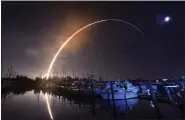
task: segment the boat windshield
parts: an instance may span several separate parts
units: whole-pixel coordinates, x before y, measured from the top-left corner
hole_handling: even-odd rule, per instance
[[[124,86],[122,85],[116,85],[116,87],[120,88],[124,88]]]

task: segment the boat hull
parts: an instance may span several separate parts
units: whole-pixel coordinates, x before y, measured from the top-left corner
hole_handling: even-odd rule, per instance
[[[115,100],[126,99],[137,98],[137,96],[138,98],[137,93],[130,92],[126,92],[126,94],[124,93],[114,93],[114,98]],[[112,94],[110,93],[101,93],[100,95],[103,99],[107,100],[108,99],[112,99]]]

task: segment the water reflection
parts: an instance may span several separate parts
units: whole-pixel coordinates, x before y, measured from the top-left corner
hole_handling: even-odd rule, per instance
[[[106,109],[107,108],[111,108],[115,109],[117,111],[115,112],[122,113],[127,113],[132,110],[133,107],[138,103],[138,99],[128,99],[124,100],[120,100],[112,101],[113,100],[107,101],[109,100],[105,101],[104,101]],[[114,107],[113,103],[114,105],[115,103],[115,108],[112,107]]]
[[[95,104],[93,106],[92,102],[87,99],[83,97],[77,97],[73,95],[63,94],[59,94],[55,92],[47,92],[43,91],[33,90],[31,91],[29,90],[24,92],[18,91],[9,91],[7,92],[3,91],[2,94],[2,107],[3,105],[2,114],[2,119],[5,120],[12,120],[17,119],[21,120],[30,119],[38,120],[42,119],[43,120],[47,120],[52,119],[57,120],[62,118],[72,120],[77,119],[78,116],[80,119],[84,119],[80,117],[91,119],[114,119],[114,117],[111,113],[115,111],[117,116],[122,115],[119,117],[126,117],[131,119],[134,118],[145,118],[149,119],[153,118],[157,118],[156,116],[155,109],[152,107],[153,103],[148,101],[144,101],[136,99],[132,99],[111,101],[101,101],[95,100]],[[90,115],[95,115],[95,118],[94,118]],[[145,114],[143,113],[147,112],[150,114]]]
[[[48,93],[45,94],[46,102],[49,114],[51,119],[53,120],[53,116],[51,110],[48,97]]]

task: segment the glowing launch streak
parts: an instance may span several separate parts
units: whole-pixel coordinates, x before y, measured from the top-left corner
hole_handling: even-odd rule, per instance
[[[70,40],[77,34],[86,28],[98,23],[100,23],[108,21],[115,21],[125,23],[131,26],[141,33],[143,36],[144,34],[144,33],[136,27],[130,23],[122,20],[116,19],[103,19],[105,20],[100,20],[89,24],[83,27],[77,31],[66,40],[62,45],[55,55],[51,62],[46,75],[46,79],[48,79],[50,74],[51,68],[52,70],[53,65],[62,49],[63,49]],[[49,103],[48,96],[46,92],[45,96],[46,98],[46,102],[49,114],[50,114],[50,118],[53,120],[53,118]]]
[[[48,69],[46,76],[47,80],[49,78],[50,72],[53,66],[53,65],[62,49],[63,49],[70,40],[77,34],[86,28],[98,23],[100,23],[108,21],[115,21],[125,23],[131,26],[137,30],[143,35],[144,35],[144,33],[136,27],[130,23],[119,19],[103,19],[105,20],[100,20],[89,24],[83,27],[77,31],[66,40],[59,49],[52,60]]]
[[[48,98],[48,94],[47,93],[45,94],[46,102],[49,114],[51,119],[53,120],[52,112],[51,111]]]

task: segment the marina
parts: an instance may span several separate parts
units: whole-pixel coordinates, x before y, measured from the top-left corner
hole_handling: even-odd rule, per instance
[[[47,94],[50,96],[58,98],[59,100],[63,99],[67,99],[68,101],[78,103],[80,108],[85,104],[88,104],[90,110],[94,115],[97,114],[99,110],[104,112],[108,111],[112,111],[111,113],[115,118],[117,115],[129,113],[134,107],[142,101],[156,111],[157,118],[166,117],[166,116],[161,115],[160,107],[164,105],[169,106],[171,110],[175,113],[175,117],[180,119],[184,119],[184,94],[185,96],[184,88],[184,84],[185,78],[172,81],[158,81],[158,84],[153,83],[153,85],[151,81],[145,81],[145,83],[139,84],[132,84],[135,83],[131,80],[106,81],[98,81],[93,79],[79,80],[72,79],[71,82],[65,82],[59,86],[54,86],[54,84],[50,85],[44,80],[39,84],[45,84],[45,87],[39,88],[35,87],[31,88],[27,91],[33,90],[35,94]],[[17,88],[10,87],[6,87],[2,89],[3,94],[2,99],[3,102],[6,103],[8,96],[14,94],[13,96],[20,93],[24,96],[25,93],[28,93],[23,89],[19,88],[19,92],[13,91]],[[12,83],[15,87],[15,82],[11,82]],[[9,84],[10,82],[5,82]],[[146,93],[147,90],[147,95]]]
[[[73,1],[69,2],[65,1],[18,1],[2,1],[2,34],[1,91],[1,116],[2,120],[154,120],[158,119],[167,120],[185,120],[185,41],[184,30],[185,19],[184,2],[150,2],[98,1]]]

